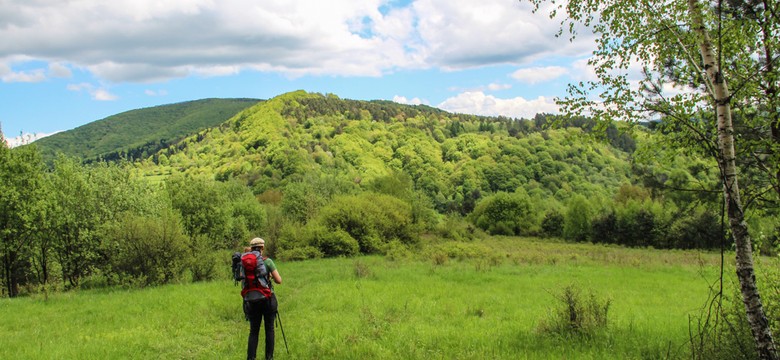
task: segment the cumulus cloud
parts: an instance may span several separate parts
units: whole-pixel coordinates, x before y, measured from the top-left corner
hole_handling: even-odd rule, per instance
[[[0,58],[17,54],[25,54],[36,59],[63,59],[89,70],[103,79],[114,81],[156,81],[193,74],[204,75],[234,74],[239,68],[254,68],[294,73],[352,75],[380,75],[383,70],[405,62],[403,44],[395,37],[375,35],[364,39],[351,24],[365,22],[370,27],[382,26],[377,32],[403,27],[404,17],[394,13],[391,19],[386,19],[378,10],[382,0],[361,1],[339,0],[324,2],[258,2],[251,0],[220,2],[208,0],[184,0],[160,2],[155,0],[119,0],[108,3],[97,0],[76,2],[24,1],[0,2],[0,12],[19,14],[8,20],[10,26],[0,27],[0,36],[16,40],[0,44]]]
[[[32,60],[25,56],[18,55],[7,57],[11,60],[6,63],[0,62],[0,81],[7,83],[35,83],[44,81],[51,77],[62,78],[71,77],[72,74],[69,68],[61,63],[57,62],[50,63],[47,68],[33,68],[16,71],[11,66],[20,64]]]
[[[118,97],[104,89],[97,89],[90,93],[91,94],[95,100],[104,101],[110,101],[118,99]]]
[[[8,70],[1,76],[2,82],[9,83],[21,82],[26,83],[33,83],[40,82],[46,80],[45,72],[41,69],[36,69],[28,71],[22,71],[16,72]]]
[[[482,0],[476,8],[472,0],[418,0],[412,5],[418,15],[418,32],[428,55],[428,61],[438,66],[446,68],[458,69],[489,64],[525,64],[541,57],[556,54],[560,56],[576,56],[590,51],[592,39],[585,31],[576,42],[569,42],[563,38],[552,38],[559,26],[559,22],[549,19],[544,11],[538,14],[531,14],[532,5],[527,2],[496,0]]]
[[[437,106],[447,111],[458,113],[492,116],[503,116],[519,118],[530,118],[534,116],[538,113],[557,113],[559,108],[552,99],[541,96],[535,99],[529,100],[519,97],[508,99],[504,99],[498,98],[492,95],[487,95],[482,92],[464,92],[448,99]]]
[[[28,144],[45,137],[58,133],[60,131],[52,133],[27,133],[11,138],[5,138],[5,141],[9,148],[13,148],[22,145]]]
[[[487,90],[493,91],[506,90],[511,88],[512,86],[513,85],[496,83],[492,83],[488,85],[487,86]]]
[[[55,62],[49,64],[49,76],[57,78],[68,78],[72,77],[72,71],[66,65],[59,63]]]
[[[69,84],[66,88],[71,91],[78,92],[85,92],[89,93],[91,97],[95,100],[102,101],[110,101],[117,100],[118,96],[114,95],[104,88],[95,86],[95,85],[88,83],[80,83],[76,84]]]
[[[403,96],[399,96],[397,95],[393,97],[393,101],[397,103],[411,105],[419,105],[423,104],[427,105],[430,103],[426,100],[424,100],[416,97],[411,99],[409,99]]]
[[[414,0],[409,5],[389,6],[387,0],[334,0],[322,2],[233,0],[226,2],[211,0],[116,0],[109,3],[99,0],[76,1],[0,1],[0,14],[15,14],[1,18],[0,37],[15,40],[0,43],[0,59],[21,56],[55,63],[48,68],[50,76],[70,77],[70,68],[84,68],[103,80],[114,82],[154,82],[191,75],[220,76],[247,70],[280,72],[289,75],[380,76],[398,69],[427,68],[459,69],[498,64],[525,64],[541,56],[553,54],[565,55],[578,54],[585,51],[581,41],[549,40],[559,25],[541,14],[530,14],[530,5],[525,2],[498,0],[482,0],[477,6],[470,0]],[[38,81],[46,76],[45,72],[16,73],[5,71],[4,81]]]
[[[510,76],[518,81],[529,84],[535,84],[548,81],[553,80],[567,74],[569,72],[566,68],[558,66],[549,66],[545,67],[537,67],[520,69],[512,73]]]
[[[450,87],[446,90],[453,92],[475,92],[496,91],[506,90],[512,88],[512,85],[508,84],[496,83],[491,83],[489,84],[466,88],[462,87]]]

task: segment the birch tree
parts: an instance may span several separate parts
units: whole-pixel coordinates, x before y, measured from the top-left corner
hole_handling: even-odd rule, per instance
[[[739,167],[765,175],[752,177],[748,193],[752,199],[762,198],[776,201],[780,188],[780,152],[778,148],[780,133],[777,66],[778,6],[776,0],[730,0],[727,4],[702,0],[596,0],[592,1],[528,0],[537,12],[543,12],[562,21],[559,35],[579,36],[586,29],[596,35],[596,49],[589,61],[598,79],[570,85],[568,97],[559,101],[564,111],[570,114],[586,114],[606,120],[645,120],[662,115],[664,120],[665,134],[675,146],[713,156],[717,160],[721,175],[729,225],[736,247],[736,273],[757,353],[761,359],[777,359],[777,353],[755,280],[751,238],[745,219],[745,209],[739,182]],[[735,109],[743,127],[736,132],[734,124]],[[636,71],[638,81],[632,78],[632,71]],[[746,157],[737,157],[737,149]],[[738,147],[735,140],[745,140]],[[775,189],[773,197],[766,195]]]

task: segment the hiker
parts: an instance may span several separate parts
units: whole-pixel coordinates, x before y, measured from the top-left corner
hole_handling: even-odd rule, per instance
[[[247,359],[255,360],[261,323],[265,320],[265,359],[273,359],[275,337],[274,332],[274,323],[278,305],[270,280],[281,285],[282,280],[274,262],[263,254],[265,242],[262,238],[255,238],[250,241],[251,251],[242,254],[242,263],[245,269],[250,267],[254,268],[253,264],[247,265],[248,258],[258,262],[256,267],[261,269],[265,273],[260,275],[256,281],[251,281],[254,275],[245,274],[244,284],[241,295],[244,299],[244,313],[250,324],[250,331],[248,339]]]

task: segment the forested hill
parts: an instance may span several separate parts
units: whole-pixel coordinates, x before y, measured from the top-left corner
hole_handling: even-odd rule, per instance
[[[213,98],[132,110],[108,117],[65,132],[61,132],[34,142],[39,148],[44,159],[50,163],[58,151],[88,162],[99,159],[114,160],[127,158],[131,160],[144,158],[179,141],[185,137],[207,128],[219,125],[243,110],[259,102],[257,99],[217,99]]]
[[[136,165],[141,174],[149,176],[166,176],[173,173],[201,174],[219,180],[236,179],[250,186],[256,194],[279,191],[289,184],[312,178],[328,177],[362,187],[374,186],[383,179],[398,175],[411,181],[414,190],[425,194],[440,213],[458,212],[468,214],[483,195],[499,192],[514,192],[519,189],[542,196],[556,196],[566,198],[575,193],[587,196],[598,193],[611,195],[622,184],[628,182],[631,170],[625,152],[585,134],[595,124],[585,119],[569,121],[570,128],[558,130],[543,130],[554,117],[540,115],[533,119],[515,119],[454,114],[426,106],[412,106],[383,101],[358,101],[300,91],[282,95],[249,108],[218,127],[202,131]],[[633,138],[613,128],[607,133],[611,142],[630,151],[634,147]]]

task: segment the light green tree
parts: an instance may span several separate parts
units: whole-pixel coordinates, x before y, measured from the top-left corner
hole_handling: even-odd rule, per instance
[[[2,266],[2,279],[4,290],[10,298],[19,295],[19,286],[25,283],[29,274],[25,267],[31,262],[43,215],[43,162],[35,146],[26,146],[15,149],[7,148],[5,141],[0,132],[0,262]]]
[[[576,195],[569,200],[564,218],[563,231],[564,238],[577,241],[585,241],[589,238],[591,226],[591,209],[588,201],[583,195]]]

